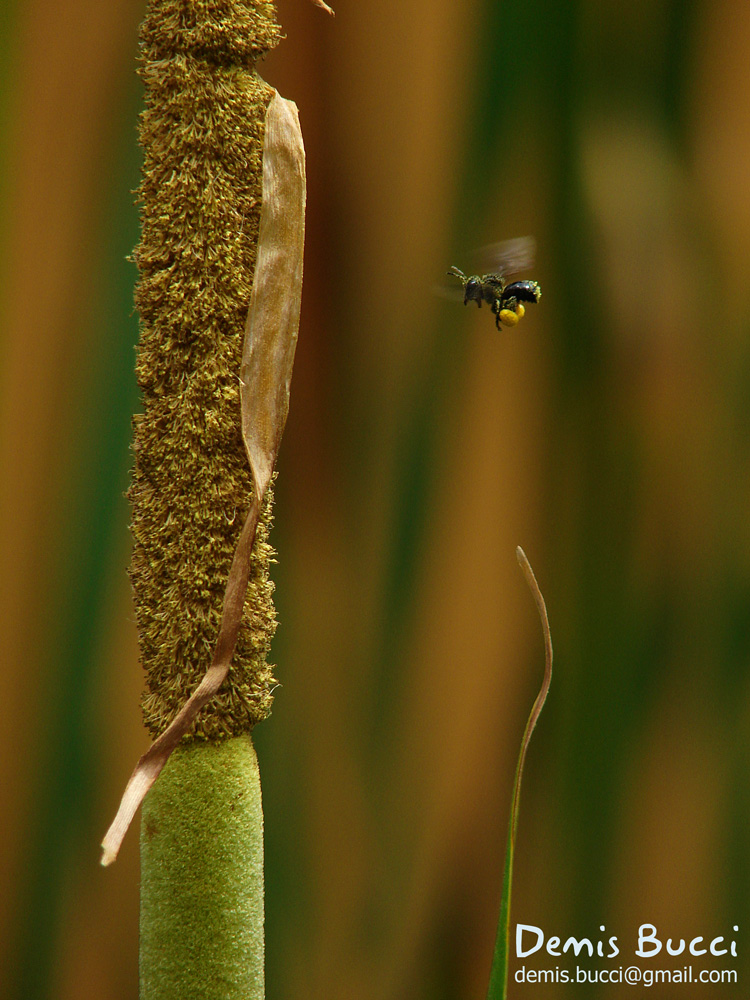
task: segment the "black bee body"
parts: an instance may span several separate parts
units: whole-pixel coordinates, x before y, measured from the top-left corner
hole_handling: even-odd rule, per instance
[[[502,297],[505,302],[510,302],[511,300],[537,303],[541,295],[540,285],[535,281],[524,280],[508,284],[502,293]]]

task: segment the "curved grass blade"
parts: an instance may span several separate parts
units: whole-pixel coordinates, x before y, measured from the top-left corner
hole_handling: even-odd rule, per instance
[[[542,684],[528,718],[522,740],[515,774],[509,823],[498,926],[487,998],[491,1000],[506,1000],[508,981],[510,920],[510,909],[513,867],[522,774],[529,742],[547,696],[551,682],[553,654],[550,631],[545,602],[529,562],[522,548],[518,546],[516,550],[517,557],[537,606],[542,627],[545,649],[545,669]]]

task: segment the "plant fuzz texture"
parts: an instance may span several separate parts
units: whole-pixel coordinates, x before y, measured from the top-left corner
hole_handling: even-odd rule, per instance
[[[227,575],[252,494],[252,479],[241,435],[239,376],[244,328],[254,272],[260,212],[264,118],[274,91],[255,72],[253,64],[280,40],[273,4],[244,0],[151,0],[141,31],[140,74],[145,86],[145,109],[141,117],[140,139],[145,155],[140,190],[142,237],[134,255],[140,274],[135,297],[141,325],[136,371],[143,398],[143,413],[134,419],[135,464],[130,492],[134,546],[131,574],[146,690],[142,701],[145,724],[154,737],[163,731],[189,697],[209,665],[218,634]],[[269,569],[273,554],[268,538],[272,498],[267,490],[252,555],[248,591],[231,670],[218,695],[200,712],[191,737],[214,740],[246,733],[270,713],[274,677],[266,658],[276,625]]]

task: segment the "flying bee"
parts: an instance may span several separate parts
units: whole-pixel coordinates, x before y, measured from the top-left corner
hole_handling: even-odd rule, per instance
[[[463,285],[464,305],[474,300],[480,308],[484,301],[489,304],[499,330],[501,325],[515,326],[525,314],[525,303],[537,303],[541,297],[541,289],[537,281],[527,280],[508,282],[506,277],[533,265],[534,241],[526,237],[501,243],[486,249],[485,253],[494,263],[496,271],[483,274],[467,275],[457,267],[451,267],[447,274],[459,278]]]

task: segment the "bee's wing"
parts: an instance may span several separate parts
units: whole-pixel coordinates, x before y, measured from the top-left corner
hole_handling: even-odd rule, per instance
[[[483,273],[497,273],[504,277],[530,270],[533,266],[535,257],[536,243],[533,237],[525,236],[488,245],[477,251],[477,261],[478,269]]]

